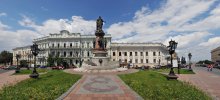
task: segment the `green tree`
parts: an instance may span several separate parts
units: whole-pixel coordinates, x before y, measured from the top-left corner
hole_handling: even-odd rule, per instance
[[[20,60],[20,67],[28,67],[28,65],[27,60]]]
[[[55,60],[51,54],[48,56],[47,62],[47,66],[51,66],[49,67],[54,66],[55,66],[54,61]]]
[[[5,65],[9,63],[11,64],[12,63],[13,55],[13,54],[8,51],[5,51],[5,50],[1,52],[0,55],[0,63],[3,63]]]

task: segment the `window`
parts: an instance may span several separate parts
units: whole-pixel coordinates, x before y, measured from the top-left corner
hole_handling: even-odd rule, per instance
[[[70,53],[70,56],[72,56],[72,50]]]
[[[113,52],[113,56],[115,56],[115,52]]]
[[[141,59],[141,63],[143,63],[143,59]]]
[[[143,56],[143,52],[140,52],[140,56]]]
[[[82,48],[84,48],[84,43],[82,43]]]
[[[115,59],[112,60],[115,61]]]
[[[125,62],[127,62],[127,59],[125,59]]]
[[[87,51],[87,57],[91,56],[90,55],[89,51]]]
[[[89,42],[87,42],[87,48],[89,48]]]
[[[119,56],[121,56],[121,52],[119,52]]]
[[[82,57],[84,57],[84,52],[82,50]]]
[[[132,63],[132,59],[130,59],[130,63]]]
[[[146,63],[148,63],[148,59],[146,59]]]
[[[66,57],[66,52],[64,52],[64,57]]]
[[[146,52],[146,56],[148,56],[148,52]]]
[[[66,48],[66,43],[64,43],[64,48]]]
[[[153,63],[156,63],[156,59],[152,60],[155,62]]]
[[[137,52],[135,52],[135,56],[137,56]]]
[[[72,47],[72,43],[70,43],[70,47]]]
[[[52,47],[54,47],[54,43],[53,42]]]
[[[135,63],[138,63],[138,59],[135,59]]]
[[[127,56],[127,52],[124,52],[124,56]]]
[[[156,52],[153,52],[153,56],[156,56]]]
[[[57,52],[57,56],[59,57],[60,56],[60,52]]]
[[[58,49],[60,45],[58,42]]]
[[[76,47],[78,47],[78,43],[74,43],[76,44]]]
[[[132,52],[130,52],[130,56],[132,56]]]
[[[159,51],[159,55],[160,57],[160,53]]]

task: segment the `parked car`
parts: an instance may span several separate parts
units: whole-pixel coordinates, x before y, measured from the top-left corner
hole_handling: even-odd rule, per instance
[[[16,66],[14,65],[10,66],[4,68],[5,70],[9,70],[16,69]]]
[[[38,68],[47,68],[47,66],[41,66]]]
[[[4,69],[6,67],[4,66],[0,66],[0,69]]]
[[[52,67],[53,71],[55,69],[60,70],[64,69],[64,66],[56,66]]]

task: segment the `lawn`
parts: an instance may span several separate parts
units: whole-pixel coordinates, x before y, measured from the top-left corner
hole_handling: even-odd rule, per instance
[[[211,100],[211,97],[210,97],[206,94],[200,90],[199,90],[193,86],[188,84],[188,83],[181,82],[177,80],[167,80],[166,77],[161,74],[154,71],[140,71],[136,73],[119,75],[120,78],[129,86],[141,96],[146,100]]]
[[[196,74],[192,71],[187,70],[189,69],[180,69],[180,74]],[[166,69],[168,68],[164,69],[155,69],[154,71],[165,73],[169,73],[170,72],[170,68]],[[178,74],[178,70],[179,69],[175,68],[174,69],[175,74]]]
[[[18,75],[27,74],[31,74],[33,70],[33,69],[28,70],[26,69],[21,69],[19,73],[15,73],[12,75]],[[43,73],[48,71],[48,69],[42,68],[38,68],[36,69],[38,73]]]
[[[55,70],[51,71],[48,71],[48,73],[41,75],[40,75],[39,79],[28,79],[21,82],[13,86],[7,86],[0,90],[0,100],[41,100],[53,100],[57,98],[69,89],[75,82],[81,78],[81,75],[77,75],[66,73],[60,70]]]

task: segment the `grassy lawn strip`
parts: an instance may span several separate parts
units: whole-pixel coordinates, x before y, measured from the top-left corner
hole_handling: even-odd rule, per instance
[[[188,84],[188,83],[181,82],[176,80],[172,80],[168,81],[163,75],[154,71],[138,71],[140,72],[129,74],[119,75],[120,78],[129,86],[141,96],[146,100],[211,100],[211,97],[199,90],[193,86]]]
[[[39,79],[28,79],[21,82],[13,86],[9,86],[5,87],[1,90],[0,91],[0,100],[39,100],[53,100],[57,98],[69,89],[75,82],[81,78],[81,75],[77,75],[66,73],[62,71],[56,70],[52,71],[50,71],[47,73],[42,75],[41,74]]]
[[[189,69],[180,69],[180,74],[196,74],[192,71],[187,70]],[[164,73],[169,73],[170,72],[170,68],[166,69],[157,69],[153,71],[156,71]],[[178,73],[178,69],[176,68],[174,68],[175,75],[176,74]]]
[[[12,75],[17,75],[30,74],[32,73],[33,69],[28,70],[26,69],[22,69],[21,68],[20,73],[15,73]],[[37,68],[37,72],[39,73],[43,73],[48,71],[48,69],[41,68]]]

